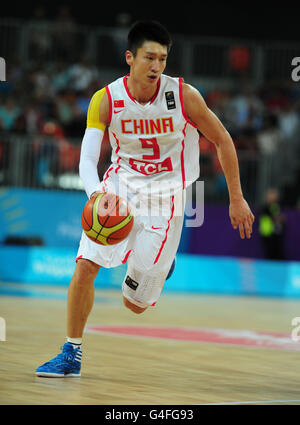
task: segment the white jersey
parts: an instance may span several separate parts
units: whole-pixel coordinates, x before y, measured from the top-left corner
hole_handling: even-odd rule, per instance
[[[112,149],[112,164],[104,175],[104,181],[114,174],[133,191],[157,193],[169,193],[171,188],[175,192],[186,187],[199,177],[199,135],[194,124],[187,117],[183,107],[182,88],[183,79],[170,77],[163,74],[158,82],[156,94],[147,104],[141,105],[131,95],[127,86],[127,76],[118,79],[110,84],[106,88],[109,100],[109,136]]]

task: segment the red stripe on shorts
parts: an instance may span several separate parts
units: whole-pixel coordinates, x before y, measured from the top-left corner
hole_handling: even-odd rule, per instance
[[[122,264],[125,264],[127,261],[131,252],[132,252],[131,248],[126,254],[123,260],[122,259]]]
[[[168,225],[166,231],[165,237],[162,243],[157,256],[155,260],[154,259],[154,264],[156,264],[160,256],[164,246],[167,240],[167,237],[170,226],[170,222],[173,217],[174,211],[174,194],[172,197],[172,202],[171,215],[168,221]]]

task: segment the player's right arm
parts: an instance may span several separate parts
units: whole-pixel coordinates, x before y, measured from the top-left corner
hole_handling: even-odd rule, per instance
[[[82,141],[79,168],[79,175],[82,181],[88,197],[90,198],[92,194],[101,190],[100,180],[98,174],[98,168],[97,168],[99,160],[104,132],[109,121],[109,104],[106,89],[104,88],[94,94],[90,102],[87,115],[87,124],[84,136]]]
[[[251,237],[254,216],[248,204],[244,198],[241,187],[238,160],[234,144],[229,133],[217,117],[207,106],[204,100],[196,88],[184,83],[183,88],[183,101],[185,111],[189,119],[194,122],[200,132],[210,141],[215,145],[218,157],[226,179],[229,195],[230,202],[229,213],[232,225],[234,229],[239,229],[241,238],[244,238],[246,233],[247,238]]]

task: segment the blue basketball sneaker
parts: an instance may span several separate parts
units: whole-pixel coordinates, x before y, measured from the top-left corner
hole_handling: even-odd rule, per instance
[[[170,278],[174,271],[176,264],[177,260],[176,259],[176,255],[173,261],[170,269],[166,278],[167,281]]]
[[[77,377],[81,376],[80,371],[81,367],[81,363],[82,351],[80,348],[74,348],[72,344],[67,342],[61,347],[62,353],[58,354],[56,357],[40,366],[36,370],[36,375],[43,377]]]

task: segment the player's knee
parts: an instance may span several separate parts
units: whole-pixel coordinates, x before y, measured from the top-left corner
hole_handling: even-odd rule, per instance
[[[129,309],[136,314],[140,314],[144,312],[147,308],[148,307],[140,307],[135,304],[134,304],[127,299],[127,298],[123,296],[123,300],[125,307]]]
[[[79,278],[84,278],[82,279],[91,278],[95,278],[100,268],[100,266],[93,262],[89,260],[85,259],[79,259],[77,263],[77,265],[76,272]]]

